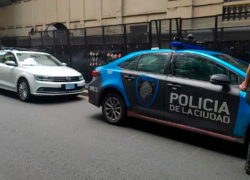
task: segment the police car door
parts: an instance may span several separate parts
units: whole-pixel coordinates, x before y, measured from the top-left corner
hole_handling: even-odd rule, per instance
[[[121,74],[124,87],[129,100],[131,106],[131,110],[139,114],[143,115],[157,118],[164,119],[163,115],[164,113],[164,103],[163,99],[165,98],[165,84],[166,80],[165,67],[167,63],[170,59],[170,53],[152,53],[144,54],[127,61],[123,65],[123,69]]]
[[[239,91],[238,86],[231,85],[231,90],[227,91],[223,90],[222,86],[214,85],[209,82],[211,75],[216,74],[228,74],[227,68],[211,60],[201,56],[184,53],[176,53],[171,64],[172,74],[167,77],[166,92],[166,103],[165,116],[166,120],[171,120],[178,123],[227,135],[232,135],[236,119],[239,101]]]

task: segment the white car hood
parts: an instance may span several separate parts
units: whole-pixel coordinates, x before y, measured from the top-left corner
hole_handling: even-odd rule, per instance
[[[80,76],[81,74],[75,70],[71,68],[63,66],[23,66],[24,69],[29,72],[35,75],[50,76],[57,77],[74,76]]]

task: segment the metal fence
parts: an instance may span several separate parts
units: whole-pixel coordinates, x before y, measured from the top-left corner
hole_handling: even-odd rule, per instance
[[[4,46],[17,47],[28,47],[41,49],[53,55],[73,68],[81,72],[87,81],[91,81],[92,77],[91,72],[95,67],[112,62],[129,53],[136,51],[149,49],[152,47],[158,47],[163,49],[170,48],[170,43],[174,36],[180,36],[185,37],[189,34],[193,34],[195,38],[200,41],[204,41],[208,49],[228,54],[245,61],[249,62],[250,58],[250,16],[244,16],[244,18],[236,14],[230,15],[224,14],[215,16],[184,19],[180,18],[155,20],[148,22],[107,26],[93,27],[78,29],[47,31],[31,33],[26,37],[9,37],[1,38],[1,42]]]
[[[71,67],[81,72],[85,76],[86,81],[90,81],[92,78],[92,71],[98,66],[109,63],[129,53],[140,50],[151,49],[151,27],[150,22],[145,22],[143,23],[125,24],[108,26],[92,27],[80,29],[72,29],[60,31],[49,31],[30,33],[29,36],[30,47],[35,48],[43,49],[47,52],[55,56],[63,62],[68,64]]]
[[[248,62],[250,61],[250,20],[250,16],[246,18],[240,18],[240,16],[234,14],[233,16],[228,16],[225,19],[225,15],[220,15],[205,17],[182,19],[173,19],[159,20],[155,20],[151,22],[152,28],[152,47],[169,48],[170,46],[170,42],[174,36],[179,35],[177,36],[185,37],[189,34],[193,34],[195,38],[200,41],[204,41],[209,51],[210,50],[225,53]]]

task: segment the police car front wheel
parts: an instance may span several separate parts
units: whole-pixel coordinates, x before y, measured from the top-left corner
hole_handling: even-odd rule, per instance
[[[104,98],[104,99],[102,103],[102,112],[105,119],[111,124],[119,125],[122,124],[125,119],[125,104],[123,100],[120,95],[113,93],[109,94]]]

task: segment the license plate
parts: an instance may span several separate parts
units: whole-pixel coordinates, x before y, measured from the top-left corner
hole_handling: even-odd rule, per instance
[[[70,85],[65,85],[65,88],[66,90],[75,89],[75,85],[73,84],[68,84]]]

